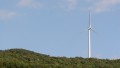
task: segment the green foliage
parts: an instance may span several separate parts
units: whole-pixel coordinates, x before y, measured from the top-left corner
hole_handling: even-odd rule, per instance
[[[11,49],[7,50],[1,50],[0,53],[0,68],[120,68],[120,59],[116,60],[101,59],[91,58],[87,59],[89,58],[76,57],[74,58],[58,57],[50,57],[52,56],[42,54],[36,53],[35,52],[23,49]]]

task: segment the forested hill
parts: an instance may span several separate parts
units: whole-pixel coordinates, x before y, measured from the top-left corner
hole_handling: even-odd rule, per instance
[[[120,60],[113,60],[103,59],[89,58],[91,59],[78,57],[73,58],[59,57],[52,57],[48,55],[41,54],[31,51],[23,49],[9,49],[7,50],[1,50],[0,53],[0,68],[120,68]]]

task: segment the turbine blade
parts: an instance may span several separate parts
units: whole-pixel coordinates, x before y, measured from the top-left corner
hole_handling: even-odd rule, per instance
[[[90,30],[96,34],[98,33],[93,29]]]
[[[89,9],[89,28],[91,28],[91,13]]]

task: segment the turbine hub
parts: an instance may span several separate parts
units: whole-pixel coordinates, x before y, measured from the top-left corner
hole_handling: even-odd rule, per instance
[[[91,30],[93,28],[89,27],[88,30]]]

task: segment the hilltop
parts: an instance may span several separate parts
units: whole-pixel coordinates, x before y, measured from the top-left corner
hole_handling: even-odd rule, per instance
[[[120,68],[120,61],[119,59],[117,60],[102,59],[92,58],[88,59],[88,58],[77,57],[73,58],[61,57],[52,57],[48,55],[37,53],[29,50],[23,49],[9,49],[7,50],[0,50],[0,68]]]

